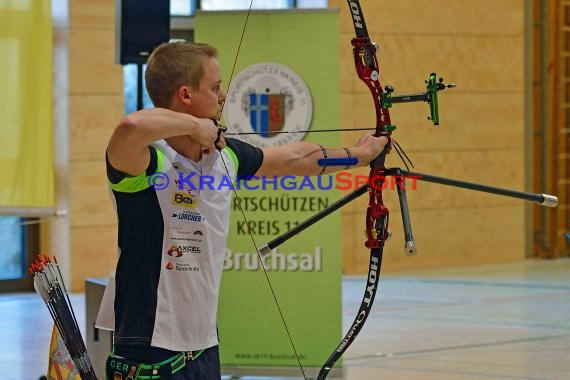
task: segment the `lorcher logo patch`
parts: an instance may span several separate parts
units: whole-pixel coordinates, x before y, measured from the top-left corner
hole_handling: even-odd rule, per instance
[[[176,206],[182,206],[188,208],[193,208],[191,209],[197,208],[198,205],[196,200],[190,195],[186,192],[182,192],[180,191],[178,192],[173,192],[172,197],[172,204]]]

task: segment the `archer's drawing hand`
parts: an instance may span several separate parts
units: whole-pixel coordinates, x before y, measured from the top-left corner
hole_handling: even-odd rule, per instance
[[[202,152],[206,154],[210,154],[216,151],[215,143],[218,137],[218,133],[219,129],[216,124],[213,120],[209,119],[197,118],[197,124],[192,130],[190,134],[190,138],[196,142],[202,145]],[[225,146],[225,140],[221,137],[217,144],[222,150]]]

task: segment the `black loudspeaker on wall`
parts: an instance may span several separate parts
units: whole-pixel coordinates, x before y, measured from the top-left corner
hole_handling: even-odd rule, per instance
[[[154,48],[160,44],[169,40],[170,18],[170,0],[116,0],[116,63],[124,65],[133,63],[140,64],[146,63],[148,57]]]

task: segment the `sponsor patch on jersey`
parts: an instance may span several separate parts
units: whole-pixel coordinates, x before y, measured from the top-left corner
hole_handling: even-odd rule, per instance
[[[197,200],[186,192],[180,191],[176,191],[172,193],[172,205],[176,206],[180,206],[192,209],[198,208],[198,204]]]
[[[172,246],[168,249],[167,253],[169,256],[176,257],[181,257],[183,254],[182,249],[178,246]]]
[[[179,220],[195,222],[201,222],[205,221],[205,217],[201,214],[197,212],[193,211],[190,211],[184,210],[180,212],[175,212],[171,213],[171,217],[174,219]]]

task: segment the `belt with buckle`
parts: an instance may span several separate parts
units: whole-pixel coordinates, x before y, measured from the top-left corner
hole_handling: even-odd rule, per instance
[[[201,355],[204,350],[182,352],[160,363],[152,364],[135,363],[122,357],[111,354],[107,360],[107,366],[106,370],[107,376],[107,380],[159,380],[164,376],[166,377],[174,374],[183,369],[188,362],[195,360]]]
[[[185,367],[186,363],[196,360],[203,352],[205,350],[197,350],[199,351],[194,351],[182,352],[174,357],[174,359],[171,363],[172,371],[172,375]]]

